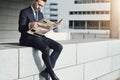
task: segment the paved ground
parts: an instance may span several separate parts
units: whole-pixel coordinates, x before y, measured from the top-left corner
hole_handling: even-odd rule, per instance
[[[119,78],[115,80],[120,80],[120,78]]]

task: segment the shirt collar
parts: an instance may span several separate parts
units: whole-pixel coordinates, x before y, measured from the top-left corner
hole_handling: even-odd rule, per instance
[[[35,11],[32,5],[31,6],[32,10],[35,18],[35,15],[36,17]]]

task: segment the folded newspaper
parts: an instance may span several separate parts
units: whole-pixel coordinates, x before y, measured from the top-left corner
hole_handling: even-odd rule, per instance
[[[41,19],[38,23],[38,27],[30,28],[30,31],[29,29],[27,33],[29,34],[36,35],[43,35],[51,30],[55,28],[61,23],[62,19],[60,21],[56,22],[51,21],[45,18]]]

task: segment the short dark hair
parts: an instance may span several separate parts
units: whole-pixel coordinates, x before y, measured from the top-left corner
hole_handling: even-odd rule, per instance
[[[43,0],[41,1],[47,2],[47,0]]]
[[[47,2],[47,0],[43,0],[41,1]],[[36,0],[37,1],[39,0]],[[33,0],[33,1],[34,1],[34,0]]]

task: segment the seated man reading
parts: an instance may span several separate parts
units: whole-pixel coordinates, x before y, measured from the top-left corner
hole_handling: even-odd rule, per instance
[[[63,48],[63,46],[59,43],[49,38],[44,35],[46,33],[50,30],[54,28],[50,28],[48,27],[52,25],[45,25],[48,24],[46,21],[51,22],[43,18],[43,12],[42,14],[41,9],[47,1],[48,0],[33,0],[33,2],[31,6],[21,10],[19,16],[19,32],[21,33],[20,42],[19,40],[20,45],[27,46],[29,46],[37,49],[41,51],[42,53],[42,58],[46,66],[46,69],[39,74],[40,75],[44,77],[45,79],[46,80],[50,80],[49,76],[50,76],[52,80],[59,80],[59,79],[56,75],[53,69],[55,66],[55,64]],[[53,27],[57,26],[59,23],[59,22],[55,24],[52,24]],[[53,51],[50,56],[49,54],[51,48]],[[41,34],[36,36],[34,34]],[[45,23],[44,25],[42,24]],[[43,31],[41,30],[44,29]],[[41,23],[42,22],[44,23]]]

